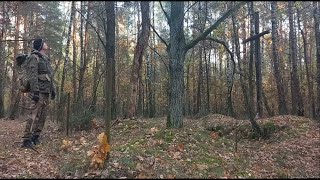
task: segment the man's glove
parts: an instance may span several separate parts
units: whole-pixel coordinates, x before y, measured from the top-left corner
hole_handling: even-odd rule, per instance
[[[55,99],[56,94],[54,90],[52,90],[51,93],[51,98],[52,100]]]
[[[39,100],[39,92],[37,91],[35,92],[34,92],[31,98],[33,100],[36,102],[40,101]]]

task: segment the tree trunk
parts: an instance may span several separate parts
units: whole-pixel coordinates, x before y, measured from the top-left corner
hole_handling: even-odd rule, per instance
[[[97,94],[98,84],[99,86],[100,78],[97,76],[99,75],[99,71],[100,63],[99,64],[100,58],[98,58],[100,53],[100,49],[99,44],[101,43],[97,43],[97,46],[95,54],[95,64],[93,70],[93,87],[92,92],[93,94],[91,106],[93,114],[94,113],[96,112],[97,95]]]
[[[72,76],[73,92],[73,105],[77,104],[76,103],[77,95],[77,64],[77,43],[76,39],[77,39],[76,33],[77,27],[77,22],[76,17],[75,15],[73,22],[73,67]]]
[[[66,50],[65,59],[63,64],[62,79],[61,78],[60,94],[62,95],[64,91],[64,87],[66,75],[66,71],[67,61],[69,61],[70,57],[69,59],[69,50],[71,35],[71,31],[72,33],[71,29],[73,22],[73,20],[75,12],[75,2],[73,1],[72,0],[71,11],[69,26],[68,31],[67,42],[65,52]]]
[[[200,114],[201,117],[202,111],[202,91],[201,93],[202,87],[201,89],[203,82],[202,84],[203,80],[203,76],[202,72],[203,74],[202,63],[202,48],[203,47],[199,46],[199,52],[198,50],[199,55],[199,59],[198,62],[199,60],[198,69],[198,76],[197,93],[197,105],[196,114]]]
[[[84,83],[84,75],[86,67],[85,66],[85,60],[84,55],[85,51],[84,44],[83,30],[84,18],[82,15],[80,18],[80,31],[79,35],[80,39],[80,60],[79,77],[78,91],[77,96],[78,94],[77,101],[77,105],[81,105],[80,106],[83,104],[84,94],[84,89],[83,91]],[[83,14],[84,14],[84,1],[81,1],[80,6],[80,13]],[[87,23],[88,25],[88,20]]]
[[[167,13],[166,16],[170,26],[170,44],[166,47],[169,55],[169,88],[168,93],[169,101],[167,121],[167,127],[174,128],[179,128],[183,127],[183,116],[182,108],[184,89],[184,63],[185,57],[187,50],[192,48],[202,40],[204,40],[208,34],[218,27],[220,24],[243,4],[242,2],[237,4],[236,6],[229,10],[222,16],[212,25],[194,39],[187,43],[186,43],[183,29],[184,13],[184,2],[178,1],[172,1],[171,4],[170,18]]]
[[[17,70],[17,65],[15,59],[16,55],[17,56],[19,48],[19,41],[16,41],[14,47],[14,53],[13,58],[14,56],[13,63],[13,69],[12,67],[13,73],[12,80],[11,99],[11,104],[9,118],[13,120],[14,119],[18,116],[19,110],[19,105],[21,94],[18,88],[17,87],[17,73],[16,68]],[[19,26],[20,28],[21,15],[17,14],[16,18],[15,31],[15,39],[19,39],[20,32],[19,34],[20,29]],[[18,9],[20,8],[18,4]]]
[[[5,117],[4,106],[4,98],[5,80],[4,76],[5,68],[5,51],[4,44],[3,40],[5,39],[5,28],[6,28],[4,24],[2,24],[0,33],[0,119]],[[2,1],[2,17],[5,18],[5,1]]]
[[[183,128],[182,105],[183,101],[184,79],[184,63],[186,51],[185,47],[186,45],[183,29],[184,11],[184,1],[175,1],[171,3],[171,14],[169,23],[170,25],[170,46],[168,51],[169,55],[169,88],[168,93],[169,101],[167,121],[167,127],[178,128]]]
[[[142,28],[141,32],[139,32],[137,43],[135,50],[132,68],[132,72],[130,81],[131,87],[131,96],[130,103],[129,118],[134,118],[137,114],[137,104],[138,88],[140,79],[139,78],[140,68],[141,70],[142,59],[144,52],[145,48],[147,47],[149,38],[150,30],[149,6],[149,1],[143,1],[141,2],[142,22]]]
[[[271,4],[271,12],[272,20],[271,18],[272,26],[272,50],[273,60],[274,76],[276,80],[276,85],[278,93],[278,106],[279,114],[281,115],[288,114],[287,104],[286,104],[284,88],[283,81],[280,69],[279,62],[279,54],[277,49],[279,45],[278,40],[279,36],[278,35],[277,27],[278,29],[277,20],[277,3],[276,1],[272,1]]]
[[[236,25],[236,20],[234,14],[232,17],[233,30],[233,34],[235,46],[236,56],[238,60],[238,68],[240,73],[245,74],[245,69],[247,68],[242,68],[242,63],[245,67],[246,57],[246,44],[243,44],[243,49],[244,55],[243,59],[241,59],[240,52],[240,45],[239,41],[238,28]],[[249,114],[251,114],[250,111],[253,110],[249,108],[249,101],[248,92],[248,88],[246,85],[245,80],[243,75],[240,75],[240,83],[244,99],[244,106],[248,116],[250,117]],[[242,31],[244,34],[244,38],[246,38],[245,22],[242,25]]]
[[[313,12],[314,18],[315,33],[316,49],[316,53],[317,71],[317,79],[316,77],[317,85],[317,108],[316,112],[317,118],[320,122],[320,26],[320,13],[319,2],[313,2],[314,10],[314,14]]]
[[[308,48],[306,36],[307,36],[307,31],[305,31],[301,28],[300,21],[300,10],[297,11],[298,21],[298,26],[300,30],[303,42],[303,47],[305,63],[306,72],[307,80],[308,92],[309,110],[309,115],[313,118],[315,118],[315,104],[313,88],[313,84],[311,81],[311,77],[310,66],[311,60],[309,56],[308,55]],[[304,30],[305,28],[305,23],[304,25]]]
[[[66,50],[63,66],[61,82],[60,89],[60,96],[58,108],[58,121],[62,122],[62,126],[64,130],[65,127],[67,125],[63,123],[66,121],[63,121],[64,111],[63,106],[64,108],[66,100],[66,96],[64,93],[64,87],[66,75],[66,68],[68,61],[70,61],[69,55],[69,51],[71,35],[71,29],[75,12],[75,2],[73,1],[72,0],[71,11],[69,26],[68,31],[67,42],[65,52]]]
[[[263,116],[263,108],[262,89],[262,82],[261,63],[261,59],[260,42],[260,38],[257,38],[255,41],[255,54],[256,78],[256,83],[257,101],[257,112],[260,118],[261,117]],[[255,34],[259,34],[259,13],[257,12],[254,13],[255,27]]]
[[[252,127],[255,131],[256,132],[261,135],[261,129],[257,122],[256,122],[254,118],[252,118],[253,114],[252,110],[253,110],[250,105],[249,99],[250,101],[249,94],[247,87],[244,82],[243,77],[244,76],[240,75],[240,81],[243,93],[245,104],[246,109],[249,115],[249,120],[252,126]],[[238,61],[238,65],[240,73],[244,73],[241,66],[240,46],[239,39],[238,31],[238,27],[236,25],[236,21],[235,16],[232,16],[233,30],[234,37],[235,43],[236,54]],[[246,49],[244,43],[244,50]],[[243,61],[245,61],[245,57],[244,56]]]
[[[253,77],[253,66],[254,60],[253,62],[254,56],[254,43],[252,40],[250,43],[250,49],[249,66],[249,80],[248,78],[249,83],[249,87],[248,91],[249,95],[248,94],[249,100],[249,108],[251,109],[250,112],[249,116],[253,121],[254,117],[254,95],[253,90],[254,92]],[[254,34],[254,17],[253,2],[249,2],[249,6],[250,22],[250,36],[251,38]]]
[[[289,47],[290,45],[289,52],[289,58],[291,61],[292,66],[291,79],[291,85],[292,105],[292,112],[294,115],[303,116],[304,114],[303,100],[301,95],[300,88],[300,84],[298,76],[297,61],[297,46],[296,33],[294,29],[293,10],[293,2],[289,1],[291,2],[288,2],[288,8],[289,24],[290,28],[289,37]]]
[[[114,79],[112,66],[114,65],[115,61],[115,2],[113,1],[105,1],[105,7],[107,14],[106,13],[107,19],[106,40],[105,50],[106,58],[106,77],[105,75],[106,81],[105,87],[106,91],[105,95],[106,105],[105,109],[106,133],[109,145],[111,140],[110,136],[110,132],[112,116],[112,106],[112,99],[113,95],[112,86]]]
[[[274,116],[274,112],[269,105],[268,100],[266,96],[266,94],[264,90],[262,88],[262,95],[263,101],[269,116],[270,117]]]

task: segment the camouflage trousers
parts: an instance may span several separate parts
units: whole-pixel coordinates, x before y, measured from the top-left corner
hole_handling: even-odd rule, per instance
[[[32,100],[30,95],[25,96],[25,100],[26,104],[25,108],[27,112],[27,121],[25,129],[23,138],[30,138],[34,135],[40,135],[41,132],[44,126],[47,114],[49,101],[49,94],[45,93],[40,93],[39,96],[39,100],[40,101],[36,102]]]

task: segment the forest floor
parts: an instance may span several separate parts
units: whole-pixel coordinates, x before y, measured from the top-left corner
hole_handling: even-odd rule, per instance
[[[250,122],[246,120],[236,120],[227,116],[212,114],[199,119],[184,119],[184,127],[180,129],[165,129],[166,119],[162,118],[129,120],[120,120],[111,128],[111,147],[110,158],[103,169],[96,169],[90,168],[91,160],[86,153],[99,142],[97,137],[104,129],[102,120],[98,120],[93,130],[75,132],[67,137],[59,129],[57,124],[50,121],[46,123],[40,145],[36,146],[39,154],[32,150],[21,148],[21,138],[26,122],[19,120],[0,120],[0,178],[142,178],[320,178],[320,127],[318,123],[307,118],[292,116],[279,116],[257,120],[268,135],[262,139],[254,138],[254,134],[251,130]],[[237,152],[235,152],[236,128],[238,137]],[[68,140],[69,148],[62,140]]]

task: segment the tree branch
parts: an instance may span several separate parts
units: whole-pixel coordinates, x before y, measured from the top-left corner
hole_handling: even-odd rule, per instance
[[[167,43],[157,32],[151,24],[150,25],[151,27],[156,34],[160,39],[166,46],[168,48],[169,47]]]
[[[227,43],[223,41],[212,37],[206,37],[207,40],[209,40],[219,43],[223,45],[230,55],[231,59],[233,63],[233,74],[235,73],[235,69],[236,65],[234,58],[234,56],[232,52],[229,48],[227,44],[225,44]]]
[[[190,9],[196,4],[199,2],[197,1],[189,7],[184,13],[184,14],[188,12],[189,10]]]
[[[159,0],[160,6],[166,17],[169,25],[170,27],[170,21],[171,21],[169,16],[165,10],[164,9],[162,5],[161,1],[160,2]]]
[[[168,73],[169,71],[168,66],[167,65],[164,61],[161,55],[153,48],[148,44],[148,47],[157,54],[158,54],[165,67],[167,71]]]
[[[96,28],[92,23],[92,22],[87,19],[77,8],[76,10],[84,19],[84,20],[88,22],[88,23],[93,29],[96,33],[100,41],[105,48],[106,46],[104,42],[103,42],[102,38]]]
[[[0,40],[0,42],[4,42],[15,41],[13,42],[20,41],[31,41],[35,39],[14,39],[12,40]]]
[[[230,9],[221,17],[212,25],[208,28],[202,33],[197,37],[189,42],[186,46],[186,50],[193,48],[198,42],[205,39],[207,35],[215,29],[226,19],[233,13],[237,10],[243,5],[247,2],[245,1],[243,1],[239,3],[232,8]]]

